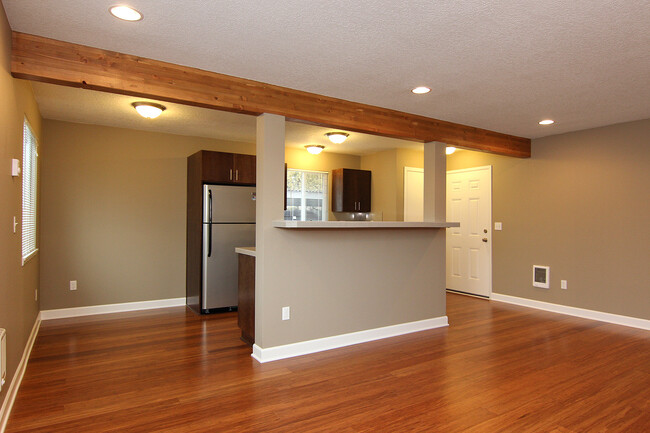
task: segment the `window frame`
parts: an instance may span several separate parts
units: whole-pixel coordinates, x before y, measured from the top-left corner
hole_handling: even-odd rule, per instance
[[[322,219],[316,221],[329,221],[329,206],[330,184],[330,171],[300,169],[294,168],[287,168],[287,177],[290,171],[298,172],[302,173],[302,180],[301,203],[300,208],[302,209],[302,213],[306,212],[306,200],[307,200],[305,188],[305,173],[311,173],[320,174],[325,176],[326,187],[323,192],[323,206]],[[294,198],[290,196],[287,183],[287,199]],[[295,221],[303,221],[301,218]]]
[[[21,247],[22,267],[39,251],[37,243],[38,221],[38,168],[39,164],[38,151],[38,140],[30,123],[24,116],[23,132],[22,186],[21,209]]]

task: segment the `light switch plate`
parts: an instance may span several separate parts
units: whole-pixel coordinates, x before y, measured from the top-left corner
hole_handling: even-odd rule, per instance
[[[76,291],[77,289],[77,281],[75,280],[71,280],[70,283],[70,290],[72,291]]]
[[[289,320],[290,318],[290,307],[288,306],[286,307],[282,307],[282,320]]]
[[[566,290],[567,288],[567,280],[561,280],[561,289],[562,289]]]
[[[494,227],[496,231],[501,231],[502,229],[502,222],[495,222],[495,227]]]
[[[20,160],[16,159],[12,159],[12,176],[15,177],[19,176],[20,174]]]

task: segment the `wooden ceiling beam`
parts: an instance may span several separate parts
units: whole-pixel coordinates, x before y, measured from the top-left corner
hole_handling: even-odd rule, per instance
[[[142,97],[253,115],[268,113],[283,115],[289,120],[378,135],[423,142],[437,141],[464,148],[517,157],[530,157],[530,139],[509,135],[487,130],[301,91],[221,74],[116,52],[64,42],[28,34],[13,32],[11,73],[18,78]]]

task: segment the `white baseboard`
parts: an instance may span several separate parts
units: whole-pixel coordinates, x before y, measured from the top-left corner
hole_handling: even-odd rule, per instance
[[[186,305],[186,297],[176,298],[158,300],[111,304],[90,306],[50,310],[41,311],[41,319],[46,320],[76,317],[92,315],[143,310],[169,307],[182,306]]]
[[[23,355],[14,374],[8,389],[7,393],[0,409],[0,433],[4,433],[19,387],[23,378],[32,349],[41,324],[41,316],[39,312],[36,319],[29,337],[24,350]]]
[[[255,344],[253,346],[253,352],[251,356],[259,362],[263,363],[298,356],[319,352],[366,342],[397,336],[415,332],[448,326],[448,320],[447,316],[439,317],[367,330],[306,341],[267,348],[262,348]]]
[[[550,303],[507,295],[495,293],[492,293],[491,300],[534,308],[547,311],[574,316],[599,321],[647,330],[650,330],[650,320],[625,316],[609,313]]]

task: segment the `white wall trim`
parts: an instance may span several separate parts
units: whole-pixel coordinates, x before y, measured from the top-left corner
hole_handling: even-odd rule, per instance
[[[448,326],[448,320],[447,316],[439,317],[367,330],[306,341],[267,348],[262,348],[257,345],[253,345],[253,352],[251,356],[259,362],[263,363],[298,356],[314,353],[357,344],[441,327]]]
[[[496,293],[492,293],[491,300],[518,305],[568,315],[599,321],[642,329],[646,330],[650,330],[650,320],[597,311],[567,306],[501,294]]]
[[[92,315],[143,310],[169,307],[182,306],[186,306],[186,297],[176,298],[158,300],[111,304],[90,306],[49,310],[41,311],[41,319],[46,320],[76,317]]]
[[[24,350],[23,355],[13,376],[4,400],[0,409],[0,433],[4,433],[18,390],[24,375],[29,358],[41,324],[41,316],[39,312],[37,316]]]

